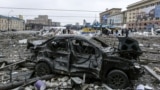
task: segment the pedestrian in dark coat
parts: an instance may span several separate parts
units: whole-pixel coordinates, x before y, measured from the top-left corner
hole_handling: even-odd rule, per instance
[[[118,35],[118,30],[116,28],[116,35]]]
[[[121,34],[123,37],[124,33],[124,29],[122,29]]]
[[[129,31],[127,28],[126,30],[125,34],[126,32],[126,37],[128,37]]]

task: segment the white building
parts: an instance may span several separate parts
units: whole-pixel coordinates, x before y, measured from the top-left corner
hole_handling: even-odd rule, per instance
[[[17,30],[24,30],[24,20],[16,17],[9,17],[1,15],[0,16],[0,30],[4,30],[2,31],[9,30],[14,30],[12,29]]]

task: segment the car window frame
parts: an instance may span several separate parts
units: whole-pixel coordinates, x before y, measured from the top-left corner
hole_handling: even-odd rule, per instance
[[[52,50],[56,50],[58,52],[69,52],[70,51],[69,46],[69,39],[67,38],[55,38],[49,42],[50,46],[52,49]],[[65,42],[67,42],[66,46],[67,44],[66,49],[67,50],[57,50],[57,48],[54,49],[53,45],[52,47],[52,42],[54,42],[58,40],[62,40],[63,39],[68,40]]]

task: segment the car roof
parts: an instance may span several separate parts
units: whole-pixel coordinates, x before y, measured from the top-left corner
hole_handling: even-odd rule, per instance
[[[92,37],[89,37],[81,35],[68,34],[64,34],[62,35],[58,35],[54,37],[57,38],[75,38],[86,39],[88,40]]]

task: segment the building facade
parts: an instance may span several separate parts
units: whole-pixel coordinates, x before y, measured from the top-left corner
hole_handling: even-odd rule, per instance
[[[2,31],[15,30],[24,30],[24,25],[25,23],[23,19],[21,18],[22,19],[15,17],[9,17],[1,15],[0,16],[0,30]]]
[[[52,22],[51,25],[52,26],[58,27],[61,26],[60,22]]]
[[[125,23],[126,25],[126,11],[124,11],[122,12],[116,13],[109,16],[108,17],[107,24],[109,25],[113,25],[119,27],[123,27],[124,25]]]
[[[38,30],[42,29],[43,26],[60,26],[60,22],[52,22],[52,20],[48,18],[48,15],[39,15],[38,17],[33,19],[32,21],[32,19],[28,19],[26,22],[26,29],[34,29]]]
[[[27,20],[26,24],[30,24],[31,23],[36,24],[49,25],[51,21],[50,18],[49,20],[47,15],[40,15],[36,18],[33,19],[35,20],[29,19]]]
[[[160,0],[141,0],[141,1],[131,4],[127,6],[127,27],[133,29],[140,30],[144,31],[142,30],[148,30],[152,28],[159,28],[160,24]]]
[[[113,8],[109,10],[107,8],[106,11],[100,13],[100,23],[103,24],[108,24],[112,23],[113,19],[111,22],[110,19],[107,18],[110,17],[110,16],[121,12],[121,8]]]

